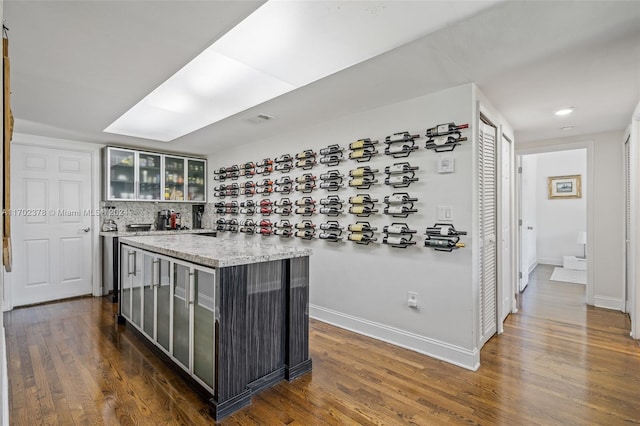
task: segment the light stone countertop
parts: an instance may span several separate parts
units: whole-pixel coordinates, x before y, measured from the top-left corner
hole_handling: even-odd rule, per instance
[[[189,262],[216,268],[263,262],[308,256],[312,253],[311,249],[288,246],[279,246],[262,242],[242,241],[237,240],[216,238],[191,234],[182,235],[167,235],[128,237],[121,238],[119,242],[138,248]]]
[[[98,234],[101,236],[108,237],[116,237],[139,236],[168,235],[192,234],[213,233],[217,232],[213,229],[190,229],[186,230],[171,230],[159,231],[155,230],[149,231],[111,231],[113,232],[102,231]]]

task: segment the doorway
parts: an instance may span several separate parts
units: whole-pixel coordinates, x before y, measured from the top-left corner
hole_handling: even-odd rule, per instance
[[[583,299],[589,304],[589,296],[592,292],[590,279],[592,266],[589,260],[590,244],[589,231],[592,220],[591,210],[592,200],[590,196],[592,175],[590,143],[561,147],[559,146],[531,152],[522,152],[518,153],[519,231],[519,258],[518,307],[522,307],[530,277],[536,282],[557,283],[547,286],[549,290],[559,289],[564,285],[574,286],[576,291],[583,294]]]
[[[44,302],[94,293],[94,265],[97,254],[95,248],[95,232],[97,219],[94,196],[96,157],[91,149],[65,149],[16,143],[12,143],[12,180],[13,234],[14,268],[10,276],[10,307]]]

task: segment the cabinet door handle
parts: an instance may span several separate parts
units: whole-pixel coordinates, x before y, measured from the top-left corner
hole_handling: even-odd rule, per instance
[[[157,258],[153,262],[152,275],[153,275],[152,280],[152,284],[155,288],[160,286],[160,262]]]
[[[194,272],[190,272],[189,275],[189,304],[193,304],[195,299],[195,276]]]
[[[135,274],[135,263],[131,263],[133,262],[131,260],[132,255],[135,256],[135,253],[134,251],[128,251],[128,254],[127,259],[128,257],[127,264],[127,271],[129,276]],[[132,271],[132,264],[134,265],[134,271]],[[135,262],[135,257],[134,258],[134,262]]]

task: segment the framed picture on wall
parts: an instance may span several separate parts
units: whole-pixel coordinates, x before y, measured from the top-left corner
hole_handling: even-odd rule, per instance
[[[581,198],[581,175],[571,175],[567,176],[558,176],[548,177],[548,199],[570,199]]]

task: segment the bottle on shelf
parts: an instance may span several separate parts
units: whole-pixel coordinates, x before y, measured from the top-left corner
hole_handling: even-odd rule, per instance
[[[377,229],[376,227],[372,227],[368,222],[356,222],[358,223],[348,225],[348,231],[352,232],[361,233],[371,233],[376,231]]]
[[[402,236],[384,236],[382,242],[385,244],[396,246],[404,246],[415,245],[417,241],[412,241],[412,240]]]
[[[412,197],[408,195],[410,194],[404,193],[395,193],[389,196],[385,196],[383,202],[386,204],[399,204],[410,203],[418,201],[418,198]]]
[[[359,167],[355,169],[353,169],[349,171],[349,175],[352,177],[362,177],[370,175],[373,175],[379,171],[378,169],[373,169],[369,166],[362,166],[364,167]]]
[[[415,177],[411,177],[403,175],[390,175],[385,178],[385,184],[395,186],[395,185],[399,185],[408,186],[410,183],[415,182],[419,180],[419,178]]]
[[[456,133],[460,133],[460,130],[469,128],[469,124],[457,125],[452,122],[450,123],[440,124],[432,128],[427,129],[426,136],[430,138]]]
[[[416,230],[413,230],[409,228],[407,224],[391,224],[393,225],[388,225],[383,227],[383,231],[384,233],[393,234],[411,234],[416,233]]]
[[[324,156],[331,155],[343,152],[343,148],[336,144],[332,144],[322,149],[320,149],[319,154]]]
[[[456,230],[452,224],[441,224],[437,223],[432,227],[427,227],[425,235],[436,237],[440,236],[457,237],[455,236],[467,235],[467,231],[460,231]]]
[[[378,144],[378,140],[371,140],[370,138],[366,138],[364,139],[360,139],[354,142],[350,143],[349,148],[351,150],[357,150],[369,147],[373,147],[374,145]]]
[[[417,166],[412,166],[407,162],[403,162],[405,163],[397,163],[390,166],[385,167],[385,173],[390,174],[408,173],[419,169],[419,167]]]
[[[377,238],[373,236],[367,234],[359,233],[350,233],[348,236],[348,240],[360,243],[368,244],[368,243],[377,241]]]
[[[374,203],[378,202],[378,199],[370,198],[372,197],[368,194],[358,194],[358,195],[350,197],[349,200],[348,200],[350,204],[359,204]]]
[[[384,208],[384,214],[393,215],[408,215],[408,214],[417,212],[418,210],[410,206],[404,205],[390,205]]]
[[[369,186],[378,182],[378,180],[370,176],[363,176],[365,177],[352,178],[349,182],[349,186],[351,187],[364,188],[368,188]]]
[[[465,243],[457,242],[455,240],[445,239],[431,238],[433,239],[425,239],[425,247],[430,247],[438,249],[445,249],[445,251],[451,251],[451,250],[465,247]]]

